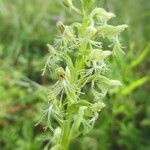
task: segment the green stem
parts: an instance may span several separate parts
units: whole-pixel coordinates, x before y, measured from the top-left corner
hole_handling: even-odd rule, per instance
[[[79,54],[76,60],[75,66],[76,70],[78,70],[83,69],[85,65],[85,61],[83,60],[85,60],[85,56],[87,48],[87,41],[84,41],[80,46],[78,50]],[[81,26],[79,37],[82,39],[86,38],[86,29],[88,26],[88,22],[89,24],[87,13],[84,9],[83,7],[83,19],[82,28]]]
[[[69,145],[71,141],[71,140],[69,136],[70,129],[71,123],[71,117],[72,117],[69,113],[66,117],[66,121],[64,122],[62,134],[61,140],[61,144],[63,148],[63,150],[68,150],[69,149]],[[67,114],[68,110],[69,105],[68,105],[66,111]]]
[[[62,146],[64,150],[68,150],[69,148],[70,141],[69,136],[70,123],[66,122],[66,125],[65,123],[63,132],[62,141]]]
[[[66,123],[65,121],[63,131],[61,139],[61,144],[64,150],[68,150],[69,149],[69,145],[71,141],[71,139],[74,137],[71,137],[75,134],[74,133],[70,133],[71,127],[72,115],[68,114],[68,116],[66,118]],[[85,58],[85,54],[87,49],[87,41],[84,41],[80,46],[78,50],[79,54],[76,60],[75,67],[75,71],[76,73],[78,69],[79,70],[85,67],[85,63],[83,63]],[[79,37],[84,38],[86,37],[86,30],[85,30],[88,26],[88,20],[87,13],[84,9],[84,6],[83,9],[83,21],[81,29],[80,28],[80,33]],[[76,81],[78,78],[78,72],[76,75]],[[67,113],[68,111],[68,107],[66,111]],[[77,130],[72,130],[73,132]],[[69,105],[68,106],[69,108]]]

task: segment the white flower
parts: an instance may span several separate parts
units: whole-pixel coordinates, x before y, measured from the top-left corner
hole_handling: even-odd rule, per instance
[[[55,41],[55,45],[56,47],[60,47],[61,49],[61,50],[65,51],[69,51],[71,50],[70,47],[74,48],[75,47],[76,47],[78,39],[76,37],[75,33],[74,28],[69,26],[66,26],[60,21],[56,24],[58,29],[60,30],[61,34]]]
[[[92,25],[94,25],[94,17],[100,22],[106,24],[108,20],[109,20],[114,17],[116,16],[112,13],[108,12],[101,8],[95,8],[90,15],[91,26]]]
[[[89,26],[86,30],[87,30],[87,34],[91,37],[95,35],[97,33],[97,29],[93,26]]]

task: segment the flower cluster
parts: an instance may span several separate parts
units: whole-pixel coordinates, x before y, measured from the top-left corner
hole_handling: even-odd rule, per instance
[[[56,83],[48,88],[48,99],[49,105],[47,111],[47,127],[52,131],[53,135],[50,141],[51,145],[51,150],[67,150],[69,146],[71,140],[78,136],[80,134],[84,134],[88,132],[93,128],[94,124],[98,117],[100,112],[105,105],[103,99],[110,88],[121,85],[120,81],[108,79],[105,74],[108,69],[106,61],[110,57],[114,54],[116,55],[123,52],[121,44],[119,40],[120,33],[128,26],[124,25],[114,26],[108,24],[108,22],[111,18],[115,17],[115,15],[100,8],[96,8],[92,11],[90,10],[95,0],[81,0],[82,11],[75,7],[72,0],[63,0],[63,4],[68,8],[76,12],[83,18],[83,22],[80,23],[76,22],[68,26],[63,24],[60,20],[56,25],[60,33],[59,38],[56,39],[54,46],[48,44],[49,51],[50,55],[43,70],[44,75],[49,68],[50,72],[55,72],[57,79]],[[107,39],[111,46],[107,46],[109,50],[105,50],[101,39]]]

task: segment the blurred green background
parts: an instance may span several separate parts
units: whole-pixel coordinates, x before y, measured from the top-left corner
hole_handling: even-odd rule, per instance
[[[75,20],[79,19],[76,15],[71,13],[62,5],[61,0],[0,0],[0,150],[41,150],[47,141],[46,137],[50,134],[44,131],[42,124],[35,126],[35,124],[39,121],[41,112],[47,102],[47,98],[44,87],[50,84],[52,80],[47,73],[46,77],[41,76],[42,69],[48,55],[46,44],[52,42],[57,33],[55,25],[58,20],[62,20],[66,23],[70,23]],[[127,31],[122,34],[122,41],[125,47],[126,55],[120,58],[117,58],[111,61],[111,70],[110,74],[112,78],[117,78],[121,80],[124,85],[120,90],[114,90],[109,92],[105,100],[106,106],[96,123],[95,128],[86,136],[75,139],[71,145],[71,150],[150,150],[150,81],[150,54],[150,4],[149,0],[97,0],[96,5],[104,8],[109,11],[115,13],[117,17],[110,22],[113,24],[122,24],[126,23],[129,27]]]

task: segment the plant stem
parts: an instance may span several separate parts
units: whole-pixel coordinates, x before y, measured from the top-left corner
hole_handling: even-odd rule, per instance
[[[73,133],[70,134],[71,124],[72,116],[69,114],[64,125],[62,136],[62,146],[64,150],[68,150],[69,148],[69,147],[71,140],[74,137],[70,137],[75,134]],[[84,68],[85,64],[85,63],[82,62],[86,62],[82,60],[85,59],[85,52],[87,47],[87,43],[85,40],[80,46],[78,50],[81,55],[78,55],[77,59],[76,57],[75,70],[79,70],[83,68]],[[85,29],[87,28],[88,24],[88,18],[86,13],[84,9],[83,10],[83,21],[80,33],[79,37],[80,36],[81,38],[85,38],[86,37],[86,33]],[[76,79],[78,79],[78,74],[76,74]],[[80,63],[80,67],[79,65]],[[68,106],[69,108],[69,105]],[[67,110],[66,111],[67,113]]]
[[[61,140],[61,144],[63,148],[63,150],[68,150],[69,148],[69,147],[71,140],[69,136],[70,127],[71,121],[71,116],[69,113],[66,117],[66,119],[64,123],[63,128]],[[68,112],[68,107],[70,106],[67,106],[66,112]]]
[[[85,60],[85,52],[87,47],[87,43],[88,42],[84,41],[80,46],[78,50],[79,54],[76,60],[75,66],[76,70],[78,70],[83,69],[85,65],[85,61],[82,60]],[[80,34],[78,36],[83,39],[85,40],[86,37],[86,31],[85,30],[88,26],[88,20],[87,13],[84,9],[84,6],[83,8],[83,19],[82,26],[80,30]]]

